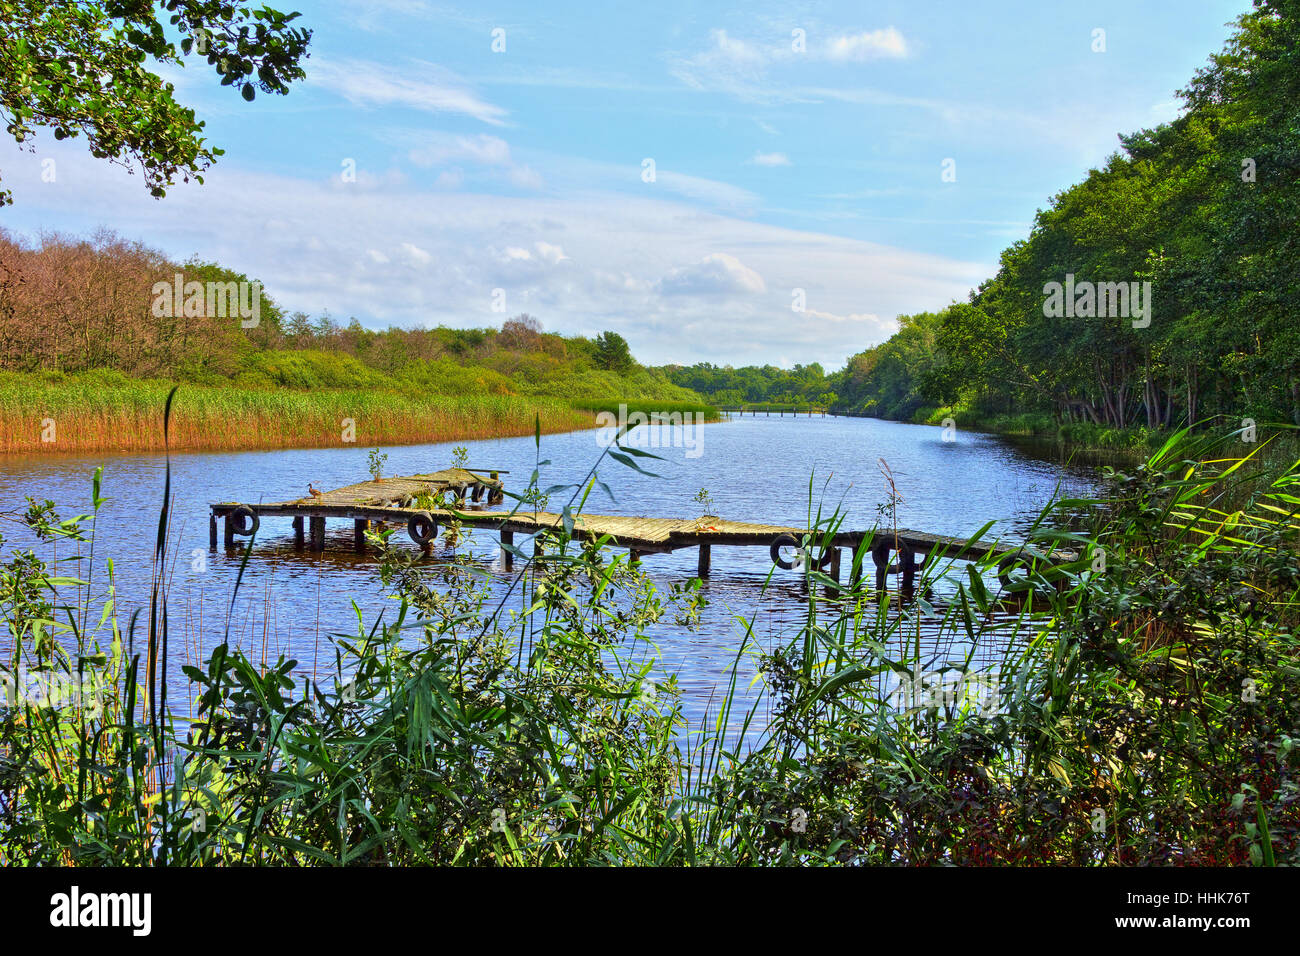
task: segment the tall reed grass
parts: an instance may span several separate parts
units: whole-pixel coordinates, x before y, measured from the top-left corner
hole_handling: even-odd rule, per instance
[[[594,413],[560,399],[532,396],[475,395],[449,396],[378,390],[317,389],[308,391],[285,389],[248,389],[231,386],[187,386],[178,393],[173,409],[171,448],[181,450],[235,450],[338,446],[351,421],[356,442],[369,445],[406,444],[530,435],[539,419],[543,433],[594,427]],[[161,408],[170,386],[167,382],[90,377],[48,382],[34,376],[8,375],[0,378],[0,453],[35,452],[155,451],[164,448]]]

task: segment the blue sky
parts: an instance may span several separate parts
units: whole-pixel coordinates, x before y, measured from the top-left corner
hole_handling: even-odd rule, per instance
[[[177,186],[163,201],[150,200],[137,177],[89,158],[82,140],[59,144],[42,134],[32,155],[7,145],[0,166],[17,199],[0,224],[28,236],[45,229],[84,233],[102,224],[180,258],[214,259],[259,278],[283,307],[371,324],[490,326],[526,310],[550,330],[586,334],[618,329],[642,361],[842,365],[847,356],[889,337],[896,315],[943,307],[993,272],[1000,249],[1027,234],[1034,211],[1117,148],[1116,135],[1177,116],[1176,92],[1224,41],[1247,0],[1152,0],[1148,2],[933,2],[830,4],[490,4],[456,7],[418,0],[289,3],[315,32],[305,82],[288,96],[244,102],[197,64],[163,70],[226,153],[199,186]],[[55,182],[41,181],[41,159],[56,159]],[[792,310],[796,289],[803,290],[804,312]]]

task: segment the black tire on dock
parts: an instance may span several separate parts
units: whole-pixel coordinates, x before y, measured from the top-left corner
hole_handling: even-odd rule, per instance
[[[429,512],[421,511],[410,516],[407,523],[408,534],[415,543],[423,545],[432,540],[436,534],[436,524]]]
[[[480,483],[474,483],[471,495],[471,500],[477,502],[481,500],[484,490],[484,486]]]
[[[251,536],[257,531],[260,525],[260,519],[250,507],[241,505],[230,512],[228,519],[231,523],[231,527],[234,534],[242,536]]]
[[[798,548],[798,541],[789,533],[780,535],[773,540],[769,549],[771,558],[774,564],[784,570],[789,570],[795,567],[795,561],[787,561],[780,555],[780,549],[784,547],[791,547]]]

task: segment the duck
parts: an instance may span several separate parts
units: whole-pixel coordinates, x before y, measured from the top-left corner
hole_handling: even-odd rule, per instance
[[[313,487],[313,483],[309,482],[308,489],[310,496],[315,499],[323,498],[323,495],[321,491]]]

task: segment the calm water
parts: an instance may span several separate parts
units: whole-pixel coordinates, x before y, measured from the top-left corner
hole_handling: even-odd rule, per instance
[[[873,526],[887,491],[877,459],[888,461],[901,495],[899,526],[966,537],[990,520],[998,522],[987,536],[1016,539],[1058,487],[1067,494],[1087,492],[1088,474],[1036,459],[993,436],[959,433],[955,442],[943,442],[941,428],[847,418],[742,417],[682,433],[665,427],[645,433],[662,447],[647,448],[665,459],[645,462],[657,479],[608,461],[599,473],[616,500],[594,491],[586,511],[634,515],[692,517],[701,512],[692,497],[706,487],[720,516],[767,523],[803,524],[808,512],[810,474],[815,499],[846,511],[845,529]],[[171,588],[172,631],[189,634],[185,646],[172,648],[175,663],[192,662],[220,641],[239,564],[238,551],[208,553],[208,504],[217,500],[274,501],[304,497],[309,482],[325,490],[367,479],[367,448],[353,445],[338,448],[269,452],[176,454],[172,458],[173,513]],[[333,661],[324,638],[332,632],[357,632],[356,604],[368,624],[395,603],[381,592],[372,558],[351,554],[352,522],[331,523],[323,556],[294,550],[290,518],[264,518],[231,621],[232,637],[255,657],[289,654],[308,668],[319,652],[324,675]],[[92,471],[103,464],[105,504],[98,523],[96,577],[103,581],[103,557],[114,558],[122,626],[138,606],[147,614],[152,551],[164,481],[164,458],[153,455],[0,458],[0,511],[25,508],[24,495],[53,500],[64,517],[90,509]],[[696,631],[662,623],[654,630],[664,670],[678,674],[689,716],[699,717],[713,688],[725,686],[739,641],[738,617],[755,620],[755,633],[766,642],[802,618],[797,574],[778,571],[765,594],[759,590],[771,567],[766,548],[715,548],[704,593],[709,602]],[[542,437],[542,487],[581,481],[601,451],[595,431]],[[537,453],[529,437],[468,443],[470,465],[508,470],[507,488],[517,491],[527,483]],[[450,465],[451,443],[387,448],[386,474],[418,474]],[[694,577],[696,552],[646,556],[644,567],[663,590]],[[497,584],[507,579],[492,535],[481,531],[469,544]],[[15,525],[5,526],[6,550],[25,542]],[[186,686],[177,683],[172,699],[187,700]]]

